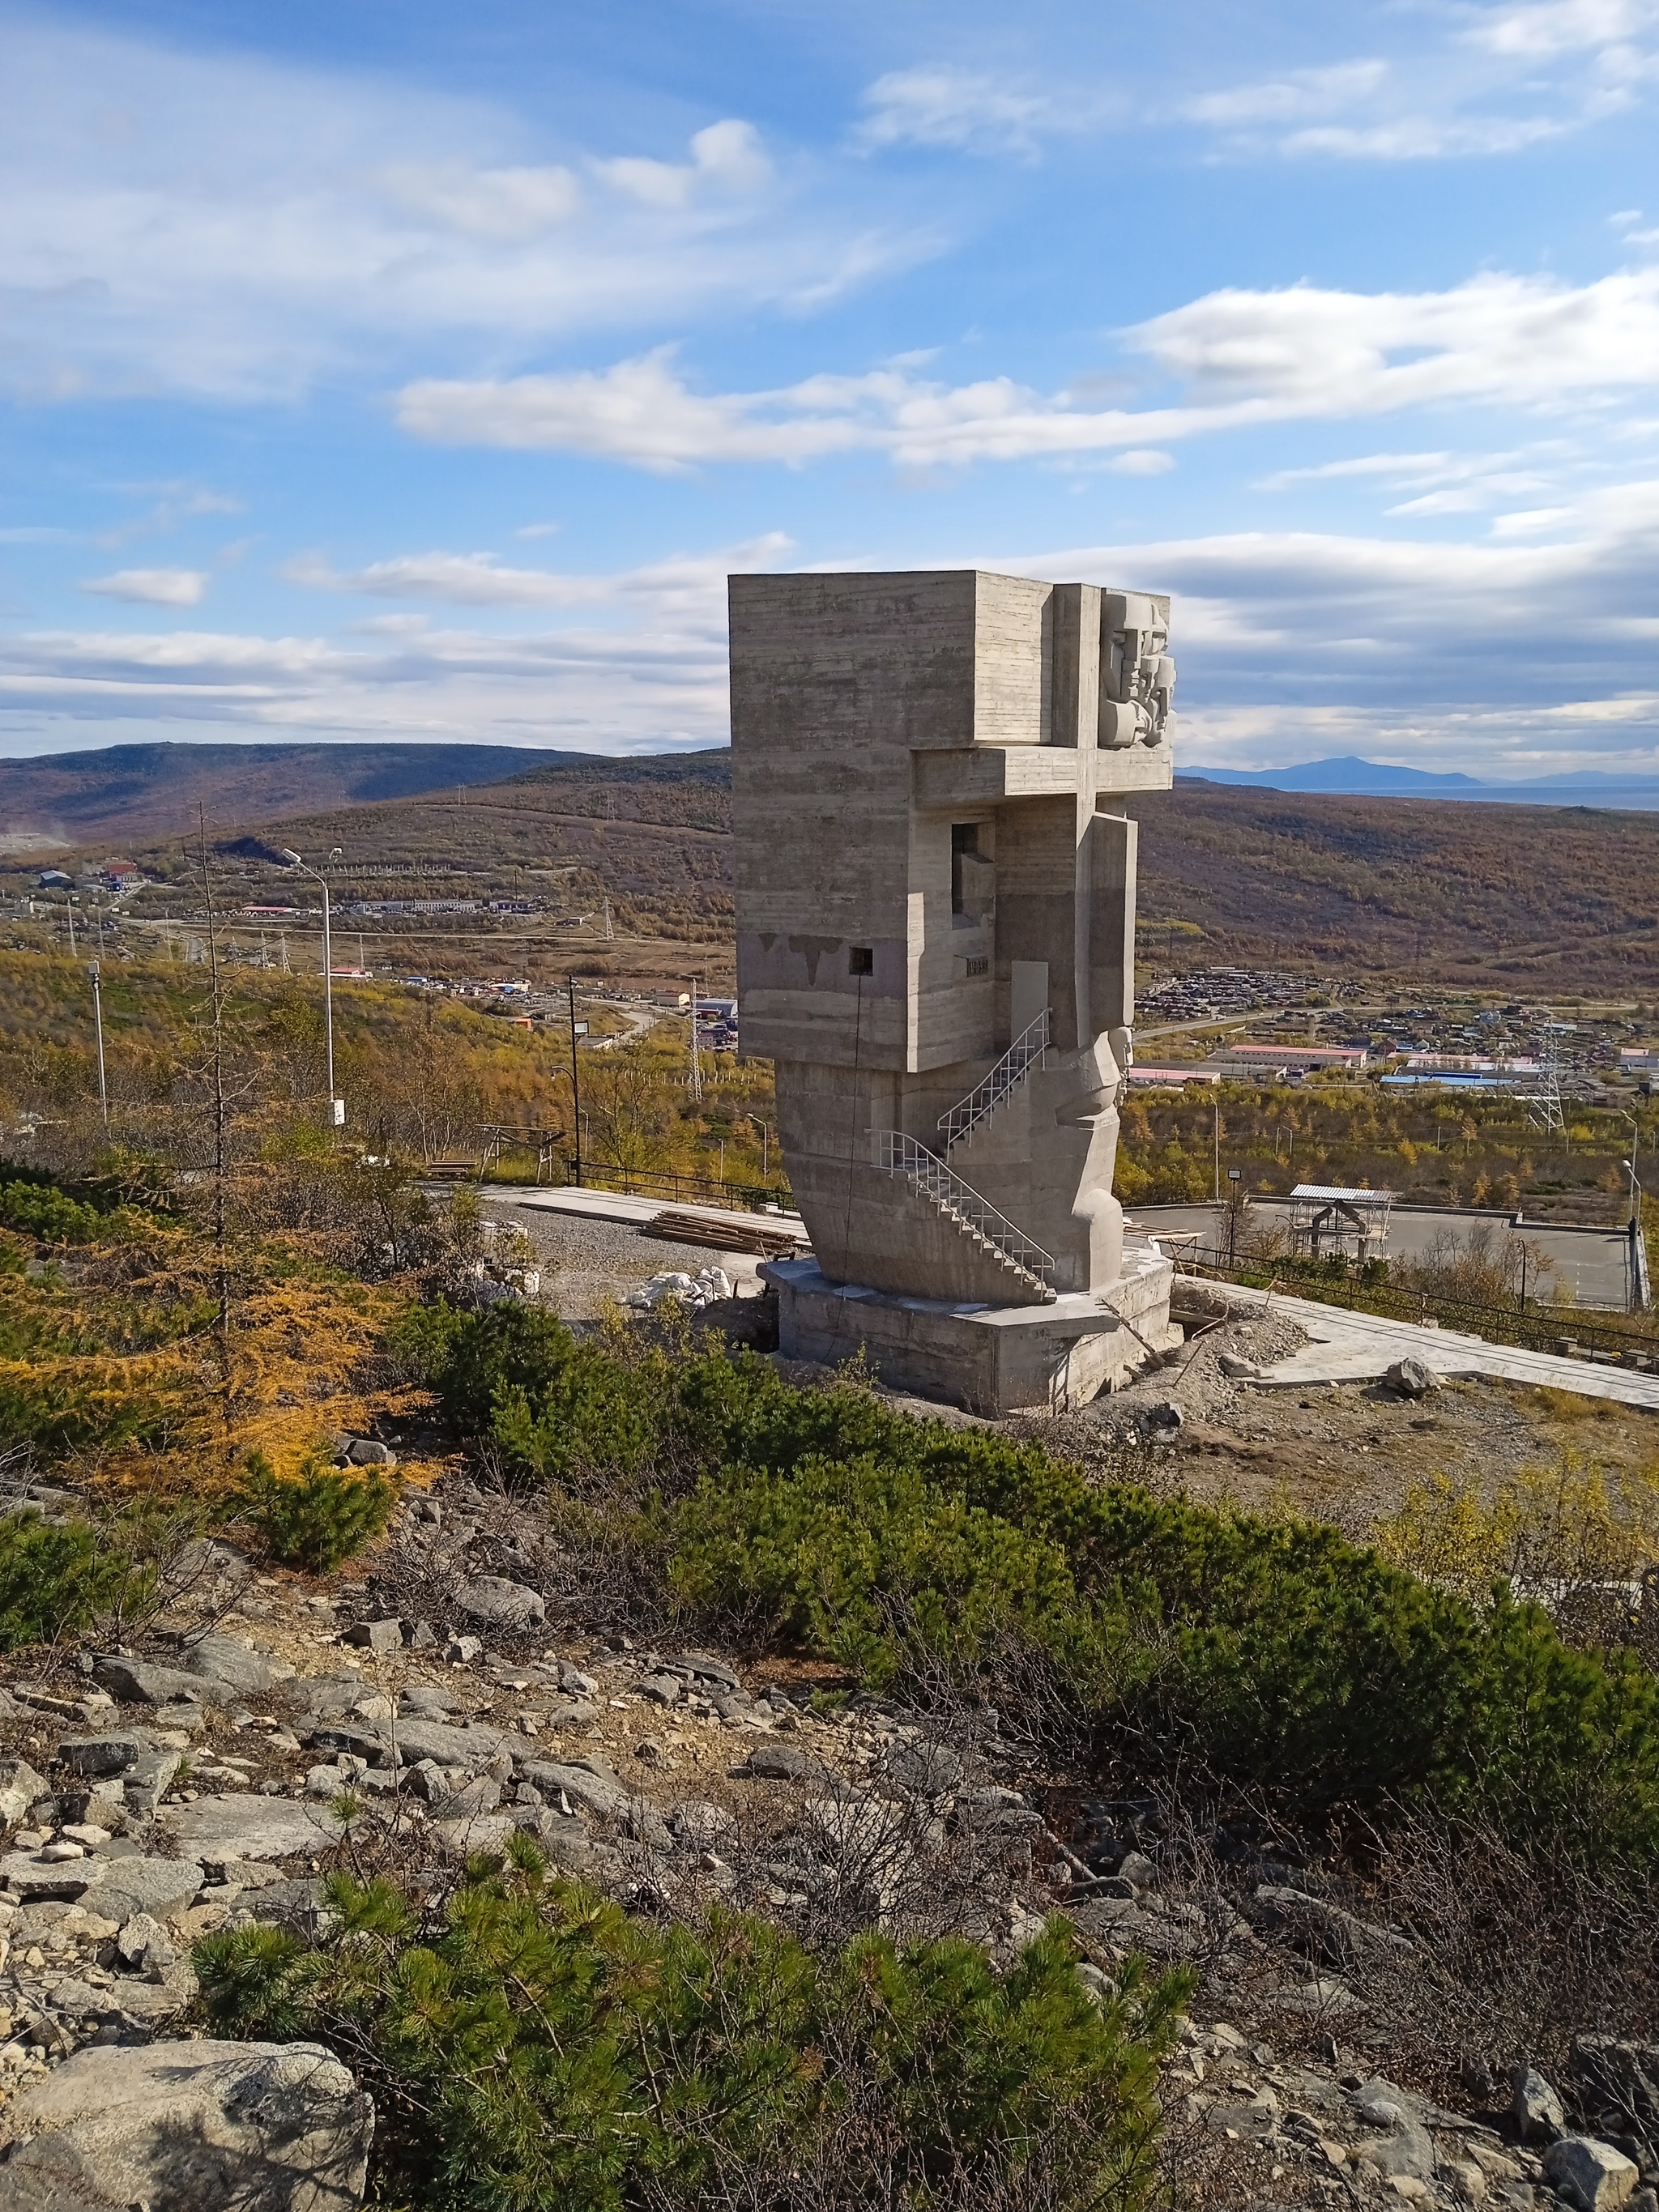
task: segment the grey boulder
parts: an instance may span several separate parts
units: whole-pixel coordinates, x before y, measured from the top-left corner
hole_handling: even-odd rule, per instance
[[[48,1784],[25,1759],[16,1758],[0,1760],[0,1824],[14,1825],[21,1821],[36,1799],[47,1794]]]
[[[812,1754],[787,1743],[764,1743],[756,1746],[750,1754],[746,1771],[750,1777],[765,1779],[821,1784],[835,1779],[833,1770]]]
[[[1392,1364],[1386,1371],[1385,1380],[1397,1393],[1410,1399],[1419,1400],[1439,1388],[1439,1378],[1423,1361],[1409,1356]]]
[[[1544,2173],[1558,2193],[1582,2212],[1613,2212],[1635,2191],[1639,2178],[1638,2166],[1611,2144],[1587,2136],[1565,2136],[1544,2152]]]
[[[106,1733],[64,1739],[58,1744],[58,1759],[75,1774],[88,1778],[100,1778],[122,1775],[138,1762],[147,1747],[137,1735],[128,1733]]]
[[[51,2204],[149,2205],[155,2212],[191,2212],[203,2206],[235,2207],[235,2212],[350,2212],[362,2203],[374,2124],[374,2106],[338,2060],[319,2045],[201,2041],[82,2050],[16,2097],[6,2115],[15,2141],[0,2171],[0,2212],[38,2212]]]
[[[202,1637],[187,1649],[184,1662],[185,1671],[210,1685],[215,1684],[246,1694],[261,1695],[274,1687],[290,1671],[228,1634],[210,1633]]]
[[[231,1856],[242,1859],[258,1860],[314,1853],[337,1842],[346,1824],[329,1808],[313,1802],[246,1793],[228,1793],[221,1796],[203,1797],[186,1806],[166,1808],[168,1825],[184,1848],[205,1858]]]
[[[472,1623],[491,1628],[512,1630],[544,1623],[545,1617],[545,1603],[536,1591],[501,1577],[486,1575],[464,1578],[457,1585],[455,1598],[456,1611]]]
[[[1522,2142],[1549,2142],[1565,2133],[1566,2121],[1562,2101],[1552,2085],[1534,2067],[1524,2065],[1516,2067],[1512,2077],[1511,2113]]]
[[[132,1856],[97,1862],[105,1871],[95,1889],[96,1911],[119,1924],[141,1913],[162,1917],[188,1904],[202,1887],[203,1869],[198,1858],[172,1859],[147,1856]]]
[[[160,1707],[179,1703],[200,1703],[207,1686],[200,1676],[179,1669],[115,1654],[100,1654],[94,1657],[93,1674],[98,1685],[122,1701]]]

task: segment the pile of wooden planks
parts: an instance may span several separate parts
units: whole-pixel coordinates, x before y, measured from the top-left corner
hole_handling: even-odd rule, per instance
[[[645,1234],[662,1240],[718,1250],[749,1252],[767,1259],[795,1257],[803,1250],[806,1241],[802,1231],[744,1222],[719,1222],[696,1213],[670,1209],[659,1212],[643,1225]]]

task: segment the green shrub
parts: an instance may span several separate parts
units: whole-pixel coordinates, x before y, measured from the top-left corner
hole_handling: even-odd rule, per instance
[[[251,1455],[241,1484],[240,1500],[273,1558],[282,1564],[318,1573],[331,1572],[385,1530],[397,1498],[396,1486],[378,1469],[346,1470],[332,1468],[319,1451],[312,1455],[295,1478],[278,1478],[262,1452]]]
[[[1042,1656],[1098,1755],[1127,1770],[1178,1753],[1219,1778],[1270,1793],[1290,1818],[1316,1824],[1416,1804],[1492,1815],[1512,1838],[1545,1838],[1587,1854],[1659,1859],[1659,1684],[1631,1656],[1603,1660],[1568,1650],[1545,1614],[1498,1591],[1480,1606],[1419,1580],[1326,1527],[1156,1498],[1132,1483],[1099,1486],[1033,1443],[901,1415],[852,1385],[803,1391],[751,1353],[678,1358],[575,1339],[543,1315],[501,1308],[456,1321],[442,1347],[437,1387],[462,1432],[489,1436],[519,1472],[567,1493],[629,1476],[640,1507],[637,1524],[690,1619],[837,1660],[875,1683],[936,1677],[940,1661],[963,1680],[1018,1648]]]
[[[94,1241],[107,1227],[104,1217],[92,1206],[77,1201],[54,1188],[15,1180],[0,1182],[0,1224],[50,1243],[86,1243]]]
[[[0,1516],[0,1649],[11,1650],[82,1628],[117,1582],[131,1571],[122,1555],[100,1550],[94,1530],[82,1522],[47,1526],[33,1512]]]
[[[637,1923],[590,1891],[547,1876],[533,1844],[519,1838],[506,1867],[478,1861],[440,1917],[422,1928],[416,1905],[389,1884],[329,1881],[339,1929],[318,1949],[264,1925],[207,1937],[194,1954],[210,2027],[235,2036],[322,2038],[366,2067],[382,2116],[375,2142],[381,2196],[454,2212],[599,2212],[718,2203],[735,2185],[755,2204],[792,2201],[791,2182],[813,2177],[827,2205],[976,2203],[1023,2180],[1054,2212],[1133,2212],[1149,2195],[1157,2129],[1153,2076],[1191,1983],[1183,1974],[1150,1983],[1138,1961],[1122,1969],[1106,2002],[1092,2002],[1079,1982],[1070,1932],[1057,1921],[1000,1978],[977,1945],[947,1940],[900,1948],[876,1936],[820,1958],[769,1923],[719,1911],[702,1928]]]

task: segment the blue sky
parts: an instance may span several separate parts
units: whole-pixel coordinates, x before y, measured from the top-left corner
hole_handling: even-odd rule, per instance
[[[179,0],[20,11],[0,7],[0,753],[154,738],[459,738],[622,752],[725,738],[724,578],[732,568],[986,566],[1174,592],[1181,758],[1247,768],[1341,753],[1516,778],[1579,767],[1659,772],[1659,0],[1531,0],[1522,5],[957,4],[754,0],[530,8],[520,0],[289,0],[278,10]]]

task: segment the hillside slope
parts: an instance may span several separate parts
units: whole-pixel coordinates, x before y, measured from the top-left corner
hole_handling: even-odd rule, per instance
[[[212,830],[344,804],[371,802],[514,776],[538,755],[509,747],[421,744],[252,744],[152,743],[0,763],[0,852],[40,848],[33,841],[46,838],[68,845],[125,846],[185,834],[193,827],[199,805]],[[555,759],[580,762],[586,756],[563,754]]]
[[[1186,782],[1131,802],[1142,827],[1139,892],[1143,962],[1153,973],[1219,963],[1304,965],[1347,972],[1404,972],[1540,995],[1595,993],[1659,998],[1659,814],[1418,798],[1317,795]],[[121,835],[125,848],[170,874],[183,870],[197,775],[213,785],[210,816],[222,853],[259,881],[261,850],[291,843],[310,853],[343,848],[342,878],[412,866],[464,879],[467,891],[534,890],[537,878],[564,873],[577,906],[610,896],[620,927],[688,939],[728,937],[733,921],[729,755],[720,750],[626,758],[514,754],[483,747],[129,747],[106,755],[106,795],[131,778]],[[73,766],[62,761],[0,767],[0,827],[17,820],[7,779]],[[520,772],[493,782],[501,763]],[[143,829],[163,811],[167,829]]]

